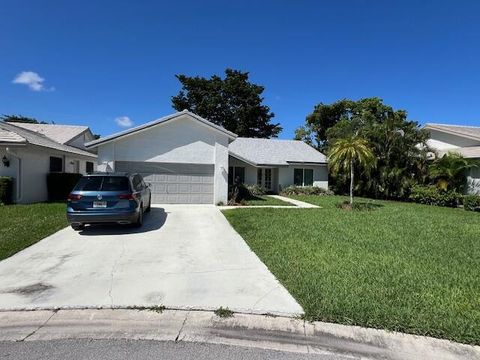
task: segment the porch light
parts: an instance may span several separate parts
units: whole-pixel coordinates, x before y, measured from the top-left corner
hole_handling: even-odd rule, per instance
[[[2,162],[5,167],[9,167],[10,163],[9,159],[8,159],[5,154],[2,159]]]

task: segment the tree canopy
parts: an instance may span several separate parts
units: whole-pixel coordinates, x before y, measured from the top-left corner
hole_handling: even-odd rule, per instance
[[[38,121],[37,119],[24,116],[20,115],[5,115],[5,114],[0,116],[0,121],[9,122],[27,123],[34,124],[47,124],[46,122],[42,121]]]
[[[377,160],[376,166],[367,173],[357,174],[357,189],[361,195],[382,198],[401,198],[406,196],[412,183],[417,182],[423,183],[427,175],[426,147],[418,146],[428,140],[428,133],[419,127],[418,123],[407,119],[407,112],[403,110],[395,110],[378,98],[366,98],[356,101],[343,99],[331,104],[325,104],[321,103],[315,107],[313,112],[307,116],[305,125],[297,131],[297,137],[303,140],[310,139],[319,150],[328,153],[331,146],[337,140],[355,136],[359,136],[368,141]],[[347,178],[339,174],[331,179],[337,191],[345,191],[347,187]]]
[[[263,103],[264,99],[262,95],[265,87],[249,82],[249,73],[231,69],[226,69],[224,78],[214,75],[209,78],[199,77],[200,76],[191,77],[184,75],[175,75],[183,86],[179,93],[171,98],[173,108],[179,111],[186,109],[243,137],[254,137],[265,138],[276,137],[282,130],[279,124],[270,122],[274,116],[269,107]]]

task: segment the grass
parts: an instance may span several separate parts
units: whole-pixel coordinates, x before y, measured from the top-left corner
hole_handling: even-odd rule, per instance
[[[359,200],[368,204],[369,211],[345,211],[336,206],[346,198],[331,196],[295,196],[300,200],[320,205],[323,209],[305,209],[294,211],[287,209],[241,209],[224,212],[226,217],[262,260],[304,308],[307,319],[393,330],[448,339],[471,344],[480,344],[480,214],[457,209],[398,202]]]
[[[47,236],[67,226],[66,213],[66,206],[62,203],[39,203],[41,204],[23,205],[10,205],[0,206],[0,260],[4,259],[12,255],[37,242]]]
[[[293,204],[289,203],[286,202],[273,197],[267,196],[263,195],[265,196],[256,196],[252,199],[246,200],[244,205],[249,206],[294,206]]]
[[[214,311],[214,314],[222,318],[229,318],[234,316],[234,313],[228,307],[224,308],[222,306],[220,307]]]

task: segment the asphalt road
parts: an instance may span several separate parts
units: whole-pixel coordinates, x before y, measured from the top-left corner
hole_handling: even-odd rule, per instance
[[[50,341],[0,342],[0,359],[8,360],[12,359],[33,360],[40,360],[44,359],[53,360],[61,359],[78,360],[105,360],[116,359],[140,360],[153,359],[160,360],[164,359],[201,360],[213,359],[244,360],[268,359],[277,360],[348,360],[354,359],[350,356],[334,355],[302,354],[223,345],[183,342],[170,342],[135,340],[56,340]]]

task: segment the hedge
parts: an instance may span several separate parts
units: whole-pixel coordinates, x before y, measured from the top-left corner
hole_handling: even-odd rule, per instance
[[[0,204],[11,204],[13,201],[13,178],[10,177],[0,176]]]
[[[82,174],[72,173],[48,173],[47,176],[47,181],[48,201],[66,201],[69,193],[71,192],[79,180],[82,176]]]
[[[427,186],[416,185],[411,188],[409,199],[410,201],[423,204],[440,206],[451,207],[457,207],[462,201],[463,196],[455,191],[450,191],[442,190],[433,185]]]
[[[281,195],[291,196],[294,195],[333,195],[333,192],[330,190],[315,186],[298,186],[292,185],[285,188],[281,191]]]
[[[480,211],[480,196],[478,195],[466,195],[463,197],[463,201],[464,209],[468,211]]]

